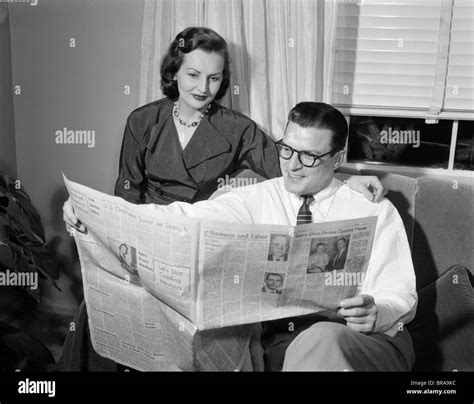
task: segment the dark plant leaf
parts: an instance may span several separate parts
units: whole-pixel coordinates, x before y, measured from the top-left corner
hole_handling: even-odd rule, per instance
[[[9,181],[9,177],[6,172],[0,171],[0,187],[4,188],[8,188]]]
[[[16,212],[14,216],[16,220],[29,220],[29,225],[34,233],[39,235],[44,241],[44,231],[41,222],[40,216],[32,204],[28,195],[21,186],[18,190],[14,180],[8,180],[7,191],[8,203],[10,211],[14,210]],[[3,178],[5,178],[6,173],[3,173]],[[15,217],[17,213],[19,217]],[[7,180],[8,176],[6,176]]]
[[[5,261],[16,266],[18,271],[28,271],[28,264],[32,264],[41,277],[46,279],[53,283],[54,286],[60,290],[57,284],[54,280],[59,278],[59,271],[54,252],[47,245],[45,241],[45,236],[40,217],[33,205],[28,195],[23,188],[17,188],[14,180],[8,178],[7,174],[0,171],[0,201],[2,208],[0,208],[0,225],[2,230],[0,232],[0,240],[9,245],[10,249],[10,255],[5,250],[0,257],[0,266],[2,263],[1,257],[5,256]]]
[[[19,356],[27,357],[29,359],[38,362],[54,364],[55,360],[51,353],[45,345],[41,342],[27,333],[0,321],[0,339],[9,349],[13,351]]]
[[[2,225],[0,221],[0,242],[7,240],[7,237],[8,233],[6,227],[7,226]]]
[[[32,204],[30,199],[28,195],[24,192],[25,191],[21,189],[16,191],[15,195],[17,200],[17,204],[21,207],[22,211],[25,216],[25,218],[29,220],[29,225],[32,231],[40,237],[44,243],[45,239],[44,230],[42,225],[40,216]]]
[[[39,288],[35,289],[28,288],[24,288],[27,293],[38,303],[40,303],[40,293]]]
[[[14,249],[12,249],[9,245],[2,242],[0,242],[0,264],[6,267],[7,268],[14,268],[16,259],[16,255]]]
[[[39,233],[35,232],[33,225],[37,228],[37,222],[32,222],[31,218],[25,212],[21,207],[17,206],[14,208],[10,208],[7,210],[8,214],[7,214],[10,226],[14,227],[20,234],[24,234],[24,235],[33,242],[45,243],[43,229],[39,229]]]
[[[54,255],[52,249],[47,245],[43,246],[33,246],[30,248],[36,261],[39,268],[40,273],[46,277],[50,277],[53,279],[59,279],[59,269]]]
[[[38,263],[37,259],[34,257],[32,257],[32,261],[34,265],[33,265],[36,271],[37,270],[42,278],[44,278],[51,282],[55,288],[59,290],[57,291],[61,291],[61,290],[56,282],[49,274],[49,273],[39,266]]]

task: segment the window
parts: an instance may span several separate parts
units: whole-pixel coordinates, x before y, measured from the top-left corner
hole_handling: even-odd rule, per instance
[[[350,118],[348,162],[366,162],[463,170],[473,170],[474,70],[474,3],[470,0],[415,0],[411,1],[395,0],[380,1],[374,0],[358,1],[340,1],[337,10],[334,73],[332,89],[332,103]]]
[[[464,121],[459,123],[455,153],[454,168],[464,170],[474,170],[474,121]]]
[[[452,132],[452,121],[442,120],[437,124],[427,125],[423,119],[392,118],[359,116],[354,116],[350,118],[349,133],[348,162],[376,162],[390,164],[448,169],[450,144],[451,137],[445,135]]]

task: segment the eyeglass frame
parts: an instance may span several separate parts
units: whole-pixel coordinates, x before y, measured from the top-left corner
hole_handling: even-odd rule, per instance
[[[293,156],[296,151],[298,160],[304,167],[311,168],[318,166],[320,162],[316,164],[316,162],[326,155],[339,151],[344,150],[344,147],[341,147],[333,149],[328,152],[321,155],[317,155],[313,153],[306,151],[299,151],[284,143],[282,139],[275,143],[277,147],[279,156],[280,157],[286,160],[290,160]],[[314,158],[312,165],[307,165],[302,162],[301,157],[302,152]],[[291,150],[291,155],[287,158],[281,156],[280,150],[280,146],[284,146]]]

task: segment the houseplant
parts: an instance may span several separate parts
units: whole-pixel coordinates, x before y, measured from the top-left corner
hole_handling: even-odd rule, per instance
[[[56,281],[59,277],[59,272],[53,251],[46,243],[44,230],[42,226],[40,216],[32,204],[30,199],[18,180],[13,180],[4,172],[0,170],[0,285],[2,289],[2,296],[0,308],[0,371],[33,369],[38,371],[42,364],[54,363],[54,358],[44,344],[23,330],[12,325],[12,315],[23,310],[31,310],[40,301],[40,291],[38,285],[38,278],[46,279],[59,289]]]

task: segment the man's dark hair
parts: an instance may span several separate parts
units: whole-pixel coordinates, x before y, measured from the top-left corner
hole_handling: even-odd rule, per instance
[[[328,129],[333,133],[330,144],[332,149],[341,149],[345,147],[348,131],[348,126],[344,115],[337,109],[325,103],[315,102],[300,102],[289,112],[288,121],[296,124],[304,128],[314,127],[320,129]]]
[[[161,74],[161,87],[163,94],[173,101],[177,100],[179,96],[177,82],[172,80],[181,67],[185,54],[189,53],[197,49],[201,49],[208,52],[216,52],[221,54],[224,58],[223,79],[219,90],[216,95],[215,99],[218,100],[224,96],[229,86],[230,80],[230,61],[227,42],[217,33],[211,29],[203,27],[188,27],[177,35],[173,42],[170,45],[167,52],[162,61],[160,72]]]

